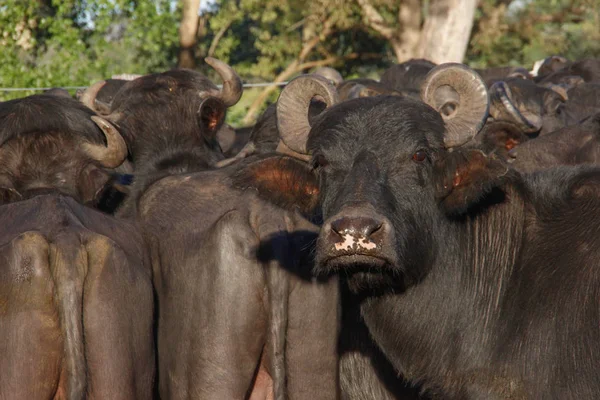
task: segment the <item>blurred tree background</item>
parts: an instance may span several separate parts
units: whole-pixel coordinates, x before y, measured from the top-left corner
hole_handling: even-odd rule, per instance
[[[555,53],[573,59],[600,57],[600,0],[211,0],[0,0],[0,87],[38,87],[83,86],[116,74],[128,73],[141,74],[162,71],[179,65],[205,72],[218,83],[218,79],[202,61],[205,56],[214,56],[231,64],[246,82],[281,82],[320,66],[333,66],[346,77],[378,77],[382,70],[393,63],[415,57],[425,57],[437,61],[457,58],[474,67],[520,65],[531,68],[535,61]],[[269,100],[274,100],[278,93],[275,87],[246,90],[241,102],[229,113],[230,124],[239,125],[250,124]],[[465,36],[463,47],[448,54],[449,44],[461,42],[454,37],[448,42],[435,33],[443,23],[454,23],[455,34]],[[0,92],[0,100],[24,96],[35,92]],[[449,10],[460,10],[463,19],[457,23]]]

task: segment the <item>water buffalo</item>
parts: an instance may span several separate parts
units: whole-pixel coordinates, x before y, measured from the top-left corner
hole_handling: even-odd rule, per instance
[[[298,189],[285,194],[287,204],[298,198],[301,204],[318,204],[324,221],[316,245],[317,272],[339,274],[360,303],[360,310],[371,337],[397,370],[432,393],[455,399],[507,398],[530,399],[596,399],[600,393],[599,280],[600,225],[593,222],[600,204],[600,170],[588,167],[565,167],[530,175],[521,175],[497,158],[476,149],[460,147],[474,136],[485,118],[488,98],[481,97],[480,106],[466,110],[460,104],[449,106],[440,90],[461,91],[455,75],[465,73],[473,83],[481,80],[466,69],[451,65],[432,70],[427,79],[442,83],[422,92],[425,103],[405,98],[383,96],[357,99],[328,108],[311,125],[304,114],[303,130],[295,130],[298,142],[304,144],[312,157],[310,168],[290,158],[281,160],[273,174],[284,178],[293,171]],[[266,198],[273,198],[268,189],[257,176],[253,187]],[[309,92],[300,102],[307,103],[314,94]],[[298,122],[307,109],[298,107]]]
[[[158,312],[157,333],[159,394],[165,398],[228,398],[275,399],[336,398],[338,387],[337,375],[336,334],[338,328],[337,281],[318,280],[311,275],[310,243],[316,236],[316,227],[298,213],[285,211],[259,199],[254,192],[234,187],[231,181],[252,159],[213,171],[217,161],[224,158],[214,136],[225,119],[225,108],[235,103],[241,95],[241,82],[232,69],[214,60],[208,60],[220,70],[225,82],[222,93],[206,78],[186,72],[156,76],[152,82],[148,76],[133,81],[121,90],[113,102],[109,119],[116,121],[129,145],[136,172],[130,195],[117,214],[119,218],[133,219],[150,245]]]
[[[81,204],[91,204],[108,179],[106,169],[115,168],[127,155],[126,145],[114,126],[73,99],[49,95],[37,95],[2,103],[0,108],[0,218],[3,228],[0,234],[0,351],[0,398],[20,399],[83,398],[145,399],[152,398],[154,380],[153,295],[150,266],[145,245],[133,224],[117,220]]]
[[[242,84],[240,79],[230,67],[221,61],[208,57],[205,61],[215,68],[224,80],[223,89],[219,90],[210,80],[200,73],[191,70],[179,69],[143,76],[128,82],[119,90],[110,106],[110,113],[104,116],[110,121],[118,125],[127,144],[136,172],[144,174],[140,166],[154,167],[150,161],[156,158],[159,152],[163,158],[176,158],[185,157],[189,163],[202,162],[204,168],[224,158],[215,136],[222,124],[226,108],[236,103],[242,95]],[[103,81],[91,86],[84,95],[93,102],[98,92],[103,86]]]

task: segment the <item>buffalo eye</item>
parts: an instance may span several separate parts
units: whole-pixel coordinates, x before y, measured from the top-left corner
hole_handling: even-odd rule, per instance
[[[314,156],[311,164],[313,169],[317,169],[326,167],[329,163],[325,157],[321,154],[318,154]]]
[[[421,150],[418,150],[413,154],[412,159],[414,161],[420,163],[426,160],[427,159],[427,155],[425,151]]]

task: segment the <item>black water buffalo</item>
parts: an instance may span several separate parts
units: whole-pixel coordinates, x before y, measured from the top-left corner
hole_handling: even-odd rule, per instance
[[[116,121],[128,142],[136,171],[131,193],[118,213],[119,218],[135,219],[150,247],[158,309],[157,332],[159,393],[162,398],[267,399],[336,398],[338,387],[337,375],[336,334],[338,327],[338,293],[336,280],[318,280],[311,275],[310,243],[315,240],[317,228],[299,214],[285,211],[259,199],[253,191],[245,192],[231,185],[232,179],[251,159],[217,170],[211,170],[223,156],[214,137],[224,120],[226,107],[235,103],[241,95],[241,82],[232,69],[214,60],[225,81],[222,93],[206,78],[185,72],[185,76],[162,75],[146,83],[148,76],[133,81],[121,90],[113,102],[109,118]]]
[[[381,96],[344,102],[325,111],[317,120],[294,133],[312,155],[311,168],[290,158],[280,160],[275,175],[283,177],[293,173],[300,189],[286,194],[287,203],[296,197],[302,205],[319,203],[324,221],[316,245],[317,272],[340,274],[357,299],[369,333],[396,369],[414,382],[421,382],[429,392],[454,399],[596,399],[600,393],[600,305],[598,298],[600,291],[600,224],[594,223],[600,203],[600,170],[582,167],[557,169],[530,175],[520,175],[501,161],[478,150],[459,147],[473,136],[486,116],[487,98],[481,97],[483,107],[464,109],[459,103],[451,114],[443,112],[448,105],[438,90],[425,90],[423,98],[432,106],[411,99]],[[473,83],[481,80],[476,75],[455,66],[442,66],[426,78],[438,80],[444,90],[461,92],[455,75],[465,73]],[[263,196],[271,197],[268,190],[258,177],[253,185]],[[300,102],[307,102],[314,94],[309,92]],[[297,122],[306,108],[298,108]]]
[[[159,153],[164,158],[178,159],[184,156],[189,164],[201,163],[200,167],[207,167],[224,158],[215,135],[221,126],[226,108],[238,101],[242,93],[242,82],[230,67],[221,61],[211,58],[205,59],[223,78],[223,89],[219,90],[208,78],[196,71],[180,69],[143,76],[128,82],[118,91],[110,106],[110,113],[105,116],[109,121],[118,124],[128,147],[137,175],[146,173],[139,166],[155,167],[152,163]],[[104,83],[93,84],[84,96],[93,102]]]
[[[154,377],[153,298],[151,271],[146,248],[134,225],[105,215],[81,204],[92,202],[107,180],[106,168],[115,168],[127,155],[126,145],[114,127],[75,100],[51,95],[37,95],[2,103],[0,108],[0,219],[2,226],[0,239],[0,398],[21,399],[82,398],[147,399],[152,397]]]
[[[342,333],[339,340],[339,350],[341,358],[340,375],[342,398],[349,399],[374,398],[403,399],[418,398],[417,389],[398,378],[397,373],[370,339],[354,301],[344,298]],[[304,118],[303,112],[310,116],[310,99],[315,95],[319,98],[331,98],[329,92],[311,81],[312,77],[304,77],[293,82],[286,87],[277,103],[278,113],[277,118],[279,131],[289,138],[286,142],[291,149],[301,153],[306,153],[306,140],[303,135],[310,125],[310,121],[317,123],[321,119],[320,115]],[[437,100],[450,96],[451,101],[439,105],[443,113],[453,115],[456,106],[463,105],[476,110],[487,104],[482,105],[482,100],[472,94],[468,96],[464,93],[453,93],[446,91],[442,84],[433,83],[429,88]],[[252,180],[261,169],[261,163],[256,165],[245,169],[243,182],[250,182],[250,187],[260,190],[265,182],[261,179],[259,183]],[[292,197],[293,191],[278,193],[277,186],[269,186],[268,191],[270,196],[275,196],[284,203],[287,198]],[[308,88],[320,89],[315,93],[305,89],[301,93],[305,99],[296,97],[298,89],[293,89],[307,81]],[[482,83],[473,91],[487,100],[486,86]],[[468,79],[464,80],[457,76],[455,81],[464,83],[467,87],[471,87]],[[309,205],[315,202],[311,200],[305,202],[300,199],[299,204]],[[292,176],[299,179],[293,172],[286,172],[285,177]],[[365,136],[369,136],[369,130],[361,131]],[[304,200],[312,189],[306,189]],[[464,130],[474,129],[465,125]],[[289,110],[302,110],[293,113]]]

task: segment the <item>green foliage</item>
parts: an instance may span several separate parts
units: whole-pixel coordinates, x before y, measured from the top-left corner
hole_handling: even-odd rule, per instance
[[[57,0],[4,0],[0,9],[0,87],[35,87],[82,86],[118,73],[146,73],[164,69],[174,65],[178,43],[178,26],[181,10],[168,0],[139,0],[135,2],[124,0],[67,1]],[[0,100],[32,94],[24,92],[0,93]]]
[[[37,87],[82,86],[118,73],[147,73],[165,70],[176,65],[178,45],[178,28],[181,15],[181,2],[174,0],[0,0],[0,87]],[[271,81],[294,62],[305,65],[325,59],[333,59],[331,65],[348,77],[378,77],[382,70],[394,62],[390,44],[364,25],[361,10],[355,1],[345,0],[215,0],[203,16],[206,22],[196,53],[200,59],[209,53],[231,64],[247,82]],[[560,54],[572,59],[600,56],[600,0],[481,0],[465,62],[477,67],[508,65],[532,66],[535,61],[552,54]],[[397,20],[399,2],[392,0],[371,0],[372,4],[390,26]],[[229,121],[238,125],[260,89],[246,90],[243,99],[229,114]],[[0,93],[0,101],[33,93],[22,92]],[[219,79],[211,69],[200,63],[197,67],[218,83]],[[318,43],[301,57],[302,49],[316,37]],[[428,0],[421,0],[422,12],[426,13]],[[272,92],[267,102],[275,100],[279,91]],[[290,75],[310,71],[309,66]]]
[[[504,0],[483,0],[478,13],[467,56],[467,62],[478,67],[508,65],[521,65],[530,67],[538,60],[554,54],[562,55],[570,59],[576,59],[600,57],[600,0],[530,0],[510,3]]]

